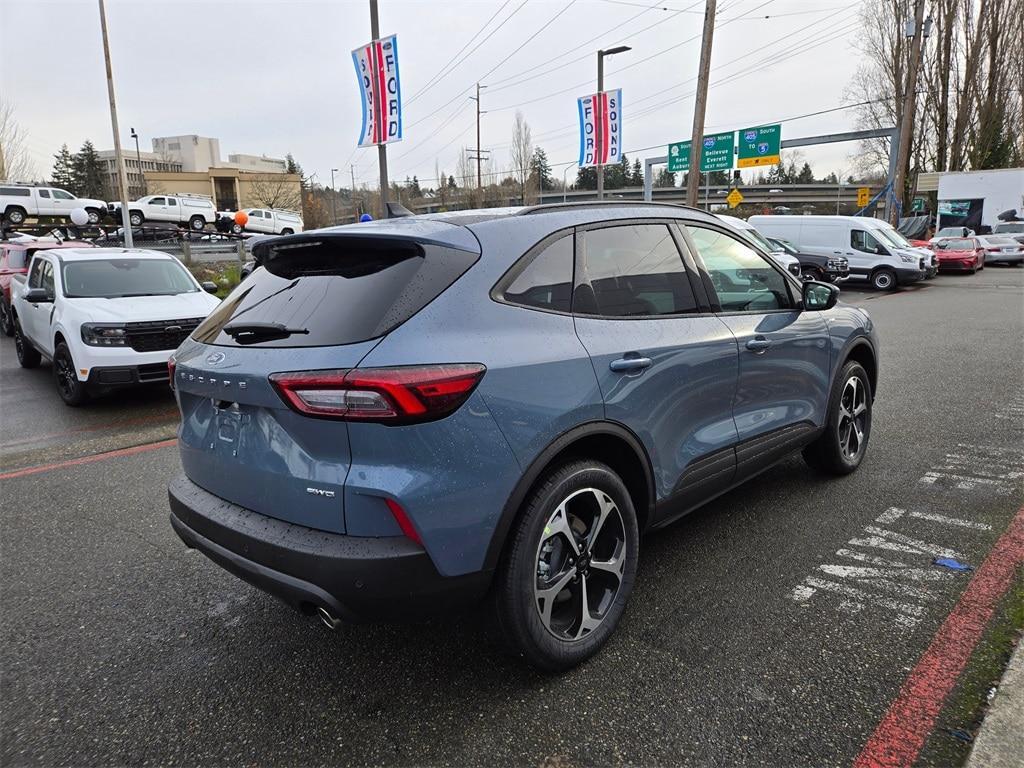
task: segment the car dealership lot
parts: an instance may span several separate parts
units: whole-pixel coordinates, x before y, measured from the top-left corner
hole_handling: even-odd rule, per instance
[[[1022,481],[1024,270],[989,268],[973,277],[947,276],[892,295],[844,287],[843,299],[869,308],[881,336],[881,372],[870,449],[859,472],[835,482],[813,476],[797,456],[644,542],[638,581],[622,625],[603,652],[579,669],[558,677],[541,677],[491,648],[477,614],[410,627],[344,626],[334,635],[184,548],[167,523],[166,483],[180,471],[176,448],[163,442],[173,433],[172,399],[160,389],[116,396],[75,411],[62,407],[46,366],[34,371],[18,370],[10,339],[0,339],[0,407],[4,411],[0,585],[3,590],[0,760],[7,764],[243,763],[656,764],[848,764],[856,757],[972,576],[931,564],[937,553],[979,567],[1024,501]],[[966,748],[941,729],[971,727],[946,711],[925,748],[923,761],[945,765]],[[87,463],[60,463],[119,448],[128,450]],[[875,580],[861,580],[866,566],[890,568]],[[900,568],[857,559],[856,555],[901,562]],[[904,548],[878,549],[878,539]]]

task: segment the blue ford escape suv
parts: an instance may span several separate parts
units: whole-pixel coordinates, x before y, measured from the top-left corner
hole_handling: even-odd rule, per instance
[[[635,578],[642,534],[665,525],[799,450],[813,467],[839,475],[856,470],[867,450],[877,373],[876,339],[865,312],[837,304],[836,286],[795,280],[754,244],[712,215],[680,206],[615,203],[469,211],[385,220],[280,237],[259,246],[261,266],[226,298],[174,354],[171,377],[182,416],[179,438],[184,474],[170,483],[171,524],[184,542],[235,574],[334,626],[343,620],[399,620],[489,599],[503,639],[532,664],[547,671],[568,668],[598,651],[620,621]]]

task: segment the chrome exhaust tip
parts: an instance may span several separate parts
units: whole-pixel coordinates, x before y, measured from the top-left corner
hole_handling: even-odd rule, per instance
[[[325,608],[319,605],[316,610],[321,622],[329,629],[333,631],[341,624],[341,619],[334,616]]]

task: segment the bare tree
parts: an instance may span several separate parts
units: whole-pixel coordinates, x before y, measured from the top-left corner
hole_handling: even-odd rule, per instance
[[[0,95],[0,179],[14,181],[32,181],[35,177],[35,167],[28,150],[23,131],[16,118],[13,104]]]
[[[532,132],[522,113],[517,109],[513,130],[511,153],[513,172],[519,181],[524,204],[526,204],[526,181],[530,173],[530,166],[533,155]]]
[[[266,174],[256,174],[239,178],[249,182],[249,196],[259,207],[283,209],[297,211],[302,203],[302,184],[295,181],[294,176],[289,174],[270,173]]]

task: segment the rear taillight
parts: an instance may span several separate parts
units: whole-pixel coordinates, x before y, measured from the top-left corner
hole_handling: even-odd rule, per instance
[[[462,405],[482,378],[486,368],[479,364],[447,364],[439,365],[278,373],[270,375],[270,381],[287,404],[298,412],[309,415],[343,420],[406,424],[436,420],[453,412]]]
[[[168,360],[167,367],[168,367],[169,385],[172,390],[175,389],[175,381],[176,361],[172,355]]]

